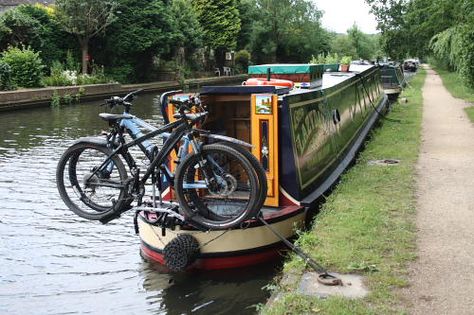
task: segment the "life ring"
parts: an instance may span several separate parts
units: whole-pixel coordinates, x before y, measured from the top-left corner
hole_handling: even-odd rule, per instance
[[[263,78],[250,78],[243,82],[242,85],[255,86],[280,86],[284,87],[293,88],[294,86],[294,82],[289,80],[279,79],[272,79],[268,80]]]

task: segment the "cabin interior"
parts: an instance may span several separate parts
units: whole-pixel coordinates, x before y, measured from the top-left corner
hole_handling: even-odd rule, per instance
[[[236,138],[246,142],[251,143],[251,94],[225,95],[202,95],[201,100],[206,107],[209,114],[202,128],[213,131],[213,133],[224,135]]]

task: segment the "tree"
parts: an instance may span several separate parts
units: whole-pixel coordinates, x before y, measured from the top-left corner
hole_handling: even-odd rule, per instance
[[[373,35],[372,37],[362,32],[355,23],[351,28],[347,30],[348,35],[348,39],[351,41],[357,55],[353,55],[354,57],[366,60],[372,59],[376,57],[378,45],[377,39],[374,40]]]
[[[68,32],[77,36],[81,50],[82,58],[82,73],[87,73],[87,69],[89,44],[90,39],[102,32],[114,21],[115,17],[114,13],[117,5],[115,1],[111,0],[56,0],[55,2],[59,19],[63,28]]]
[[[450,1],[440,0],[433,1],[425,0],[412,0],[407,4],[407,8],[405,16],[406,30],[410,44],[408,46],[408,53],[413,56],[424,57],[430,55],[430,51],[429,44],[433,36],[443,31],[452,26],[462,22],[462,21],[469,11],[461,11],[463,0],[448,0]]]
[[[21,45],[27,46],[40,53],[41,58],[46,65],[50,66],[54,60],[64,60],[67,51],[73,49],[77,49],[76,41],[73,36],[63,31],[56,18],[54,7],[49,7],[39,4],[31,5],[27,4],[16,7],[7,11],[0,16],[0,50],[4,50],[11,46],[17,47]]]
[[[10,45],[15,46],[22,44],[30,44],[35,41],[38,41],[40,36],[38,30],[40,26],[39,22],[31,16],[23,12],[24,5],[7,11],[0,16],[0,46],[3,51]]]
[[[256,10],[255,0],[239,0],[238,3],[239,16],[241,21],[241,27],[237,39],[237,49],[248,49],[251,42],[252,30],[253,32],[255,21],[259,20],[259,13],[257,9]]]
[[[357,59],[358,55],[353,43],[347,34],[333,34],[333,39],[331,43],[331,52],[336,53],[340,56],[350,56]]]
[[[438,61],[443,65],[447,66],[448,69],[457,71],[461,76],[466,84],[471,87],[474,87],[474,55],[474,14],[472,10],[474,9],[474,2],[467,0],[457,0],[455,4],[449,3],[440,0],[440,4],[432,10],[451,10],[447,12],[452,16],[452,20],[449,20],[450,24],[445,23],[443,30],[433,36],[430,41],[430,48]]]
[[[371,11],[375,16],[378,23],[378,28],[382,34],[382,43],[383,49],[390,57],[397,59],[401,59],[405,57],[409,51],[410,39],[410,35],[405,17],[409,0],[365,0],[371,7]]]
[[[226,50],[234,50],[237,46],[237,37],[241,28],[241,22],[239,17],[239,13],[236,0],[193,0],[192,3],[197,13],[199,22],[202,27],[203,31],[204,46],[209,48],[215,50],[217,65],[221,67],[224,63],[224,57]]]
[[[156,78],[156,61],[165,55],[169,56],[175,43],[180,41],[177,31],[179,24],[174,18],[169,4],[161,0],[116,0],[118,4],[117,9],[116,19],[106,30],[104,36],[95,38],[91,43],[91,49],[96,62],[104,65],[108,75],[121,82],[145,82]]]
[[[400,58],[408,55],[417,56],[421,58],[431,55],[435,57],[438,62],[449,69],[458,71],[467,85],[474,86],[474,35],[474,2],[470,0],[365,0],[372,6],[372,10],[378,19],[378,26],[381,31],[385,50],[393,57]]]
[[[320,22],[322,14],[311,1],[305,0],[256,0],[256,5],[258,13],[258,19],[254,22],[251,42],[252,52],[252,56],[255,56],[257,62],[304,62],[310,59],[311,55],[329,51],[329,34],[321,27]]]
[[[196,50],[202,46],[203,36],[203,30],[198,20],[198,17],[189,1],[185,0],[173,0],[171,4],[172,21],[175,34],[175,39],[173,42],[174,51],[172,52],[175,56],[177,48],[184,48],[185,54],[189,56]]]

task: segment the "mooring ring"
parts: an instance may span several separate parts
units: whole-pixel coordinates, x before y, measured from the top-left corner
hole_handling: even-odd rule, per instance
[[[343,285],[342,280],[333,275],[327,273],[323,273],[318,275],[317,279],[321,284],[329,286],[336,286]]]

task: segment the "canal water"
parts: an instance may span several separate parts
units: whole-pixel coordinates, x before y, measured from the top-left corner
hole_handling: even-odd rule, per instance
[[[108,126],[97,115],[106,109],[99,106],[99,102],[56,108],[41,108],[0,114],[0,314],[135,314],[251,314],[256,312],[255,305],[266,301],[270,294],[263,288],[273,278],[279,267],[278,263],[239,270],[216,272],[170,274],[162,272],[159,267],[143,260],[139,253],[139,238],[135,235],[131,214],[126,214],[121,218],[106,225],[81,219],[68,210],[60,198],[56,188],[55,177],[56,164],[63,151],[78,137],[97,134]],[[152,103],[155,95],[147,94],[137,99],[132,110],[134,114],[156,125],[161,121],[160,110]]]

